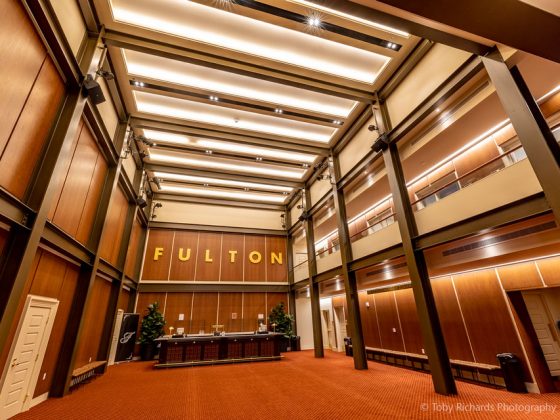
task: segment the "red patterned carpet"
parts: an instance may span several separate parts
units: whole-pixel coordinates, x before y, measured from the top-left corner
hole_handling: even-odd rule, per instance
[[[458,381],[459,397],[442,397],[433,392],[430,378],[427,374],[370,362],[368,371],[355,371],[351,357],[329,352],[324,359],[315,359],[311,351],[286,353],[286,357],[283,361],[247,364],[154,370],[151,363],[137,362],[110,367],[105,375],[81,387],[64,399],[52,399],[16,417],[16,419],[119,419],[248,419],[252,420],[269,419],[443,419],[464,418],[487,419],[560,419],[560,394],[514,394]]]

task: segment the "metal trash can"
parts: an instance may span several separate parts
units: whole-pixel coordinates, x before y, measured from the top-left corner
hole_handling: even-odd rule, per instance
[[[500,365],[507,390],[511,392],[520,393],[527,393],[527,389],[524,380],[524,375],[521,361],[514,353],[501,353],[496,356]]]
[[[352,344],[351,337],[345,337],[344,340],[345,352],[346,356],[353,356],[351,345]]]

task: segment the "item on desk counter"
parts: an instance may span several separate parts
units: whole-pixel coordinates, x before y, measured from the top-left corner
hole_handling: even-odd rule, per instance
[[[184,335],[184,328],[180,327],[178,327],[177,330],[177,334],[182,335]]]
[[[170,326],[168,327],[170,335],[173,336],[173,332],[175,328],[172,326]]]

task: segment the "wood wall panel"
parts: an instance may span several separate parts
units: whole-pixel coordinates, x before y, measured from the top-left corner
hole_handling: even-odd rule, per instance
[[[74,299],[75,291],[78,284],[79,268],[60,259],[57,264],[64,264],[66,268],[62,284],[56,297],[59,301],[59,305],[47,348],[43,361],[34,395],[36,397],[49,391],[57,364],[61,346],[63,341],[71,309]]]
[[[249,235],[245,235],[245,257],[244,255],[245,263],[245,282],[251,282],[255,281],[262,282],[266,281],[266,266],[264,261],[267,257],[265,253],[265,236]],[[249,254],[254,251],[258,251],[262,256],[263,260],[259,263],[251,263],[249,260]]]
[[[243,293],[243,331],[253,331],[257,330],[258,326],[258,314],[264,314],[265,319],[265,323],[268,315],[266,311],[266,293]]]
[[[135,305],[135,313],[140,314],[140,322],[145,314],[147,313],[147,306],[156,302],[159,304],[159,309],[162,314],[165,308],[166,298],[167,293],[159,292],[155,292],[151,293],[139,293],[137,301]]]
[[[142,279],[147,280],[168,280],[169,272],[169,266],[172,255],[172,246],[174,238],[174,232],[169,230],[150,230],[149,233],[147,247],[147,255],[145,256],[142,275]],[[163,255],[159,256],[158,260],[154,260],[154,251],[157,246],[163,248]]]
[[[173,248],[173,253],[171,259],[171,269],[169,279],[174,280],[192,281],[195,279],[195,275],[197,262],[197,256],[198,232],[188,231],[176,231]],[[182,247],[183,250],[181,254],[183,258],[189,257],[188,261],[183,261],[179,260],[179,252]]]
[[[40,161],[50,130],[57,116],[65,93],[64,85],[51,58],[46,58],[31,91],[7,142],[0,156],[0,180],[6,189],[19,198],[23,198],[38,162]],[[2,89],[2,97],[6,87],[4,82]],[[3,61],[2,68],[7,65]]]
[[[0,112],[2,124],[0,124],[0,151],[3,151],[9,140],[12,131],[15,126],[20,113],[31,90],[36,77],[47,54],[39,37],[36,33],[21,3],[16,0],[5,0],[0,3],[0,14],[2,18],[2,25],[0,25],[0,55],[2,63],[0,67],[0,79],[2,83],[2,94],[0,98]]]
[[[504,289],[507,290],[518,290],[536,288],[540,288],[544,286],[537,271],[536,265],[533,261],[524,263],[501,267],[497,268],[500,280]]]
[[[217,320],[218,293],[195,293],[193,298],[192,319],[192,324],[189,333],[198,333],[202,331],[209,333],[213,331],[212,326],[216,324]]]
[[[114,266],[118,266],[118,261],[119,253],[123,238],[127,215],[129,207],[129,202],[121,188],[119,186],[112,195],[105,222],[105,229],[107,233],[103,237],[100,244],[100,256]]]
[[[450,359],[474,362],[474,358],[469,343],[468,338],[451,278],[450,277],[432,280],[431,284],[444,337]]]
[[[381,342],[383,343],[383,348],[398,351],[404,351],[402,336],[399,324],[397,309],[393,292],[385,292],[381,293],[373,294],[377,311]]]
[[[242,300],[243,298],[242,293],[228,293],[224,292],[219,294],[218,324],[224,325],[224,331],[231,332],[242,331]]]
[[[220,277],[221,249],[221,243],[222,237],[221,233],[200,232],[199,236],[196,275],[195,281],[218,281]]]
[[[54,212],[51,208],[52,221],[71,236],[86,245],[93,225],[102,190],[103,181],[106,177],[107,165],[98,161],[104,159],[91,132],[84,122],[69,164],[65,163],[68,171],[56,180],[63,185],[59,187],[60,195],[54,201]]]
[[[130,291],[123,288],[121,291],[117,304],[117,309],[122,309],[126,314],[128,311],[129,303],[131,295]]]
[[[83,366],[93,361],[97,360],[100,343],[104,325],[105,317],[107,313],[112,287],[112,283],[100,277],[95,277],[94,284],[91,292],[90,303],[85,310],[83,327],[79,336],[73,369]]]
[[[143,228],[141,223],[136,217],[133,222],[131,236],[128,249],[127,254],[126,262],[124,271],[126,276],[132,279],[136,279],[137,274],[135,271],[136,264],[139,257],[140,241],[141,241]]]
[[[221,281],[243,281],[243,269],[248,263],[244,254],[244,234],[234,234],[224,233],[222,241],[222,258],[221,262],[222,266],[221,275]],[[234,262],[231,262],[232,255],[228,252],[231,250],[237,250],[237,254],[233,255]]]
[[[420,354],[424,354],[423,349],[424,349],[419,320],[417,314],[416,306],[412,289],[405,289],[403,290],[398,290],[394,292],[397,303],[397,307],[399,315],[406,352]]]
[[[560,257],[551,258],[540,260],[537,263],[540,272],[546,285],[549,286],[560,286]]]
[[[289,311],[289,303],[288,294],[280,292],[279,293],[267,292],[266,295],[266,317],[268,320],[268,316],[273,308],[281,302],[283,302],[286,313],[290,312]]]
[[[453,161],[458,177],[460,177],[485,163],[489,160],[499,155],[499,151],[494,142],[490,140],[491,141],[485,141],[473,147],[467,152],[461,155]]]
[[[262,258],[266,258],[266,280],[270,282],[287,282],[287,248],[286,238],[281,236],[266,236],[266,251]],[[272,263],[271,253],[281,254],[282,260],[282,264]]]
[[[501,288],[494,270],[484,270],[453,276],[454,281],[461,308],[475,356],[476,362],[497,365],[496,354],[506,352],[511,352],[523,359],[523,352]]]
[[[193,292],[182,292],[180,293],[168,293],[165,305],[165,312],[164,316],[166,321],[166,333],[169,333],[169,327],[173,326],[176,332],[178,328],[184,328],[185,333],[188,333],[190,325],[191,312],[193,296]],[[184,320],[179,320],[179,314],[184,314]]]
[[[377,317],[373,295],[369,295],[365,292],[359,292],[359,302],[362,325],[362,330],[365,346],[375,348],[382,348],[377,321]],[[366,306],[366,302],[369,302],[369,307]]]

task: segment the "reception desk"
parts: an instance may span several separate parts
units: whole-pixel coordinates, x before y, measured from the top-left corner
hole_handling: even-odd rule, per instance
[[[157,340],[161,345],[158,362],[154,367],[163,368],[198,365],[249,362],[259,361],[280,360],[280,339],[283,335],[278,333],[258,334],[231,333],[224,336],[203,335],[178,338],[164,337]]]

